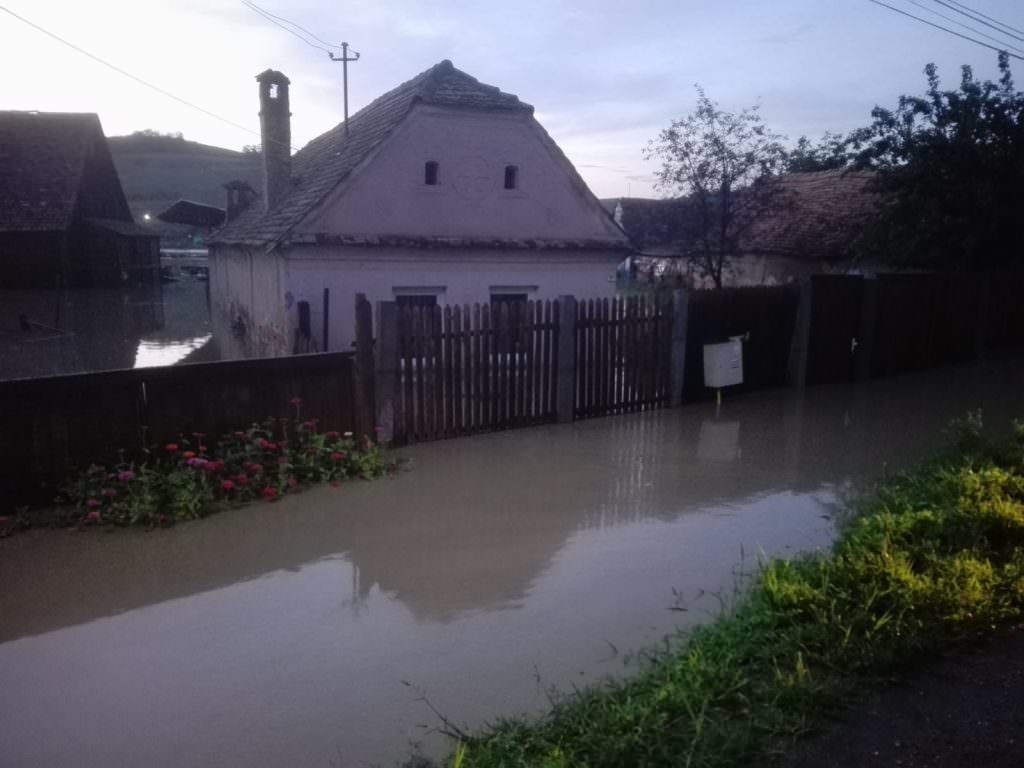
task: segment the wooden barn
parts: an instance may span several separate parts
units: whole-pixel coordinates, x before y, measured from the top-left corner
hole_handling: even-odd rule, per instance
[[[159,238],[134,223],[97,114],[0,111],[0,285],[7,289],[28,288],[83,287],[152,284],[159,282]]]

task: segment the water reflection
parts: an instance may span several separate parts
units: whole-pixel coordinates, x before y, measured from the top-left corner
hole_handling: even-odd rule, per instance
[[[183,361],[218,359],[210,318],[207,283],[200,280],[185,280],[144,288],[102,288],[59,291],[28,290],[0,291],[0,380],[179,363]]]
[[[932,445],[948,419],[980,405],[994,424],[1017,414],[1024,385],[1024,361],[1007,361],[844,387],[752,395],[728,401],[718,416],[710,405],[454,440],[408,450],[413,468],[387,480],[314,490],[272,505],[257,505],[157,534],[44,532],[0,541],[0,718],[0,752],[19,765],[326,764],[340,746],[346,765],[399,758],[430,716],[401,680],[423,687],[442,710],[464,723],[545,705],[533,675],[563,686],[621,670],[610,645],[622,650],[655,642],[673,626],[704,619],[717,603],[707,593],[731,588],[741,553],[784,553],[826,545],[833,531],[830,518],[845,495],[883,470],[915,460]],[[670,611],[674,588],[682,594],[687,612]]]

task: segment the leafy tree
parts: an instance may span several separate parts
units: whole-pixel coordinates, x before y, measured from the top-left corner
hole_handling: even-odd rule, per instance
[[[735,253],[739,237],[758,217],[767,213],[778,203],[779,188],[770,181],[783,171],[787,154],[782,142],[785,138],[772,132],[765,126],[756,106],[734,113],[723,110],[697,85],[698,102],[694,113],[673,122],[649,143],[644,153],[646,158],[661,161],[656,188],[675,196],[685,196],[682,212],[687,238],[693,245],[685,255],[692,260],[700,273],[720,288],[728,269],[728,258]]]
[[[262,151],[260,144],[247,144],[243,146],[241,151],[245,154],[258,154]]]
[[[795,148],[789,152],[786,163],[786,171],[791,173],[828,171],[845,167],[850,163],[850,159],[845,136],[827,131],[815,146],[805,135],[800,137]]]
[[[878,170],[877,188],[884,203],[862,239],[861,249],[864,253],[909,266],[985,269],[1020,262],[1019,224],[1024,205],[1024,95],[1015,89],[1006,53],[999,53],[999,82],[976,80],[970,67],[964,66],[958,90],[942,90],[935,64],[926,66],[928,89],[923,97],[902,96],[894,110],[875,107],[871,126],[852,132],[846,141],[851,160],[858,166]]]

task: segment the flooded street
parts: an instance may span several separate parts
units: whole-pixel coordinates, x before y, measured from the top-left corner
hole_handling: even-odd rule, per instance
[[[911,464],[932,449],[949,419],[981,406],[988,424],[1001,427],[1024,410],[1024,360],[1017,358],[854,385],[727,397],[718,416],[711,404],[440,442],[402,450],[410,465],[393,478],[321,488],[157,533],[40,531],[0,541],[0,764],[15,766],[328,766],[393,765],[420,741],[428,754],[443,754],[446,741],[422,728],[440,725],[421,695],[461,727],[547,706],[544,687],[580,685],[622,671],[626,652],[657,643],[676,627],[707,620],[761,554],[786,554],[828,546],[843,499],[881,474]]]
[[[108,370],[171,365],[185,361],[216,360],[220,355],[213,333],[206,280],[188,279],[139,288],[85,288],[59,291],[37,290],[0,290],[0,380]]]

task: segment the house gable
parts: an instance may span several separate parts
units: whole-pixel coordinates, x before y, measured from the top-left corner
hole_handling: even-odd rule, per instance
[[[626,248],[626,237],[582,181],[566,157],[529,112],[462,109],[419,103],[385,142],[291,231],[289,240],[360,242],[397,238],[415,244],[466,242],[525,243]]]

